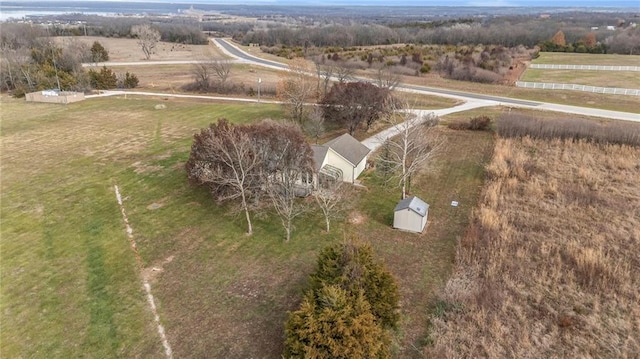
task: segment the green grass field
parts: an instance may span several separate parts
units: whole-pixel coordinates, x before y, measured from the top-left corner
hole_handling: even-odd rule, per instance
[[[535,64],[563,64],[586,65],[602,65],[625,66],[640,66],[640,56],[634,56],[614,54],[588,54],[572,53],[550,52],[540,52],[540,56],[531,62]]]
[[[246,237],[244,220],[229,206],[216,204],[205,189],[189,187],[182,166],[189,153],[193,133],[222,116],[238,123],[281,117],[281,108],[271,105],[210,103],[187,100],[128,97],[93,99],[65,106],[29,103],[2,97],[2,200],[0,313],[2,323],[0,356],[8,358],[131,357],[163,357],[163,351],[142,286],[142,273],[150,279],[159,314],[176,357],[279,358],[282,349],[283,323],[289,310],[296,309],[319,250],[353,232],[372,243],[401,285],[403,324],[395,336],[395,351],[399,357],[412,357],[427,336],[426,320],[434,299],[451,271],[457,238],[463,233],[483,181],[483,167],[494,148],[491,134],[444,130],[449,142],[448,151],[435,161],[432,170],[414,179],[412,192],[431,203],[429,227],[422,236],[391,230],[392,211],[400,192],[382,185],[371,172],[362,177],[365,186],[350,203],[352,209],[332,225],[332,233],[324,233],[319,210],[298,219],[291,243],[285,243],[280,221],[268,212],[255,217],[254,236]],[[118,184],[144,267],[139,269],[129,244],[112,185]],[[460,200],[460,208],[450,207],[450,200]],[[347,225],[347,216],[362,219]],[[166,109],[154,109],[157,104],[166,104]]]
[[[578,70],[562,70],[540,69],[528,68],[520,79],[524,81],[550,83],[567,83],[593,86],[623,88],[636,89],[640,88],[640,72],[624,71],[600,71]]]

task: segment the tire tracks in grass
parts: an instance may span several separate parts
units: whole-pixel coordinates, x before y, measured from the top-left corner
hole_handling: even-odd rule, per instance
[[[145,276],[142,276],[142,280],[143,286],[147,295],[147,299],[150,308],[154,316],[154,320],[157,326],[157,330],[163,345],[166,357],[169,359],[173,359],[173,353],[167,338],[164,327],[161,323],[154,297],[153,297],[150,284],[148,280]],[[144,267],[138,251],[136,242],[133,236],[133,230],[129,222],[123,203],[121,194],[117,185],[114,185],[114,188],[117,202],[121,211],[124,222],[127,235],[136,258],[136,261],[142,273]]]

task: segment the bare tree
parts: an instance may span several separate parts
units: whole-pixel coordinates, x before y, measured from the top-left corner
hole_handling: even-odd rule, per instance
[[[319,138],[325,133],[324,118],[322,112],[322,110],[316,107],[309,115],[307,121],[304,122],[303,127],[304,131],[312,138],[314,139],[317,145]]]
[[[161,38],[160,32],[149,24],[143,24],[141,25],[135,25],[131,27],[131,35],[137,37],[138,41],[138,45],[140,45],[146,59],[149,60],[151,55],[155,53],[155,49],[157,45]]]
[[[321,209],[324,215],[327,234],[330,230],[330,222],[332,218],[338,217],[340,204],[341,204],[344,196],[341,187],[344,182],[340,181],[327,181],[328,183],[320,185],[314,190],[313,195],[316,202]]]
[[[382,64],[376,65],[375,83],[378,87],[385,88],[391,90],[395,89],[400,82],[401,79],[399,75],[393,73],[389,67]]]
[[[289,70],[278,83],[277,88],[277,96],[284,104],[285,108],[289,114],[290,118],[299,123],[303,122],[306,116],[306,105],[315,99],[316,95],[317,84],[311,75],[313,73],[310,65],[303,59],[298,58],[292,61],[289,66]]]
[[[191,67],[191,72],[194,78],[195,86],[198,90],[206,91],[210,88],[211,84],[211,73],[212,73],[210,64],[201,60],[200,62],[194,63]]]
[[[389,104],[393,103],[393,97],[388,89],[382,88],[370,83],[364,82],[352,82],[348,83],[337,83],[332,88],[324,97],[321,103],[323,106],[323,114],[326,120],[342,125],[348,129],[352,136],[358,128],[364,125],[367,130],[381,117],[388,113],[390,109]]]
[[[438,119],[432,114],[425,117],[419,117],[410,112],[401,112],[397,105],[394,112],[387,116],[387,120],[396,131],[396,136],[392,138],[385,138],[385,149],[379,159],[383,165],[390,168],[392,174],[390,179],[397,179],[398,183],[402,190],[402,199],[406,198],[412,176],[427,167],[428,162],[444,147],[444,138],[436,129]]]
[[[245,214],[247,222],[247,234],[252,234],[252,224],[249,211],[249,199],[255,187],[255,172],[261,165],[261,158],[254,153],[253,141],[246,131],[238,127],[230,125],[226,119],[220,119],[217,124],[213,124],[208,128],[202,130],[200,134],[195,134],[190,157],[185,166],[189,179],[194,183],[208,185],[216,198],[220,201],[225,201],[241,198],[241,207]]]
[[[280,124],[270,121],[263,121],[252,129],[261,135],[253,140],[258,149],[257,153],[263,160],[262,182],[277,214],[279,215],[286,233],[286,241],[290,241],[293,220],[307,210],[306,205],[298,197],[307,195],[310,187],[304,179],[312,179],[313,163],[313,153],[298,126]]]
[[[219,86],[221,91],[225,90],[227,80],[230,74],[232,66],[232,63],[226,60],[215,60],[210,65],[215,75],[218,79]]]

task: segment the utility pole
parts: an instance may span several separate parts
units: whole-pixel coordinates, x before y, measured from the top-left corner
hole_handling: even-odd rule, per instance
[[[257,84],[258,92],[258,103],[260,103],[260,99],[261,87],[261,82],[262,82],[261,78],[258,78],[258,86]]]

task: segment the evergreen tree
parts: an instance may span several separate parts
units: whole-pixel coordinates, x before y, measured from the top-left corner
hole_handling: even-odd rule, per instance
[[[99,90],[112,89],[117,87],[117,77],[115,73],[110,69],[105,66],[98,72],[94,70],[89,71],[90,82],[92,87]]]
[[[317,271],[311,275],[311,289],[317,292],[325,285],[337,285],[351,293],[356,293],[362,290],[365,298],[371,306],[371,311],[384,329],[395,328],[399,319],[398,307],[399,295],[398,288],[393,278],[380,261],[376,260],[371,246],[367,244],[363,245],[358,245],[351,243],[345,243],[326,248],[319,254]]]
[[[284,358],[332,358],[357,359],[390,358],[388,349],[390,340],[387,333],[376,322],[375,316],[371,312],[370,307],[361,290],[352,295],[346,290],[337,285],[324,285],[315,293],[310,291],[306,296],[299,310],[291,313],[285,329],[286,337]]]
[[[95,41],[90,49],[92,61],[95,62],[104,62],[109,60],[109,56],[107,51],[100,42],[96,41]]]

